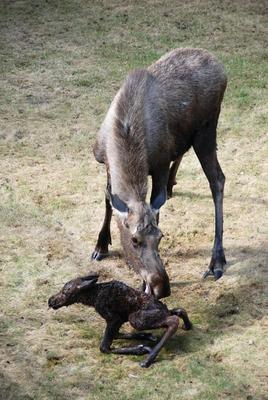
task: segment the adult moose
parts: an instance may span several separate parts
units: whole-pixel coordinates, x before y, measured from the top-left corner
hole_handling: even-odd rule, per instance
[[[114,99],[102,125],[93,151],[97,161],[106,165],[107,173],[106,208],[105,217],[92,258],[99,261],[108,254],[108,246],[111,242],[110,223],[113,209],[117,215],[126,261],[143,277],[145,292],[154,294],[158,298],[170,295],[169,280],[158,253],[158,247],[162,234],[158,226],[159,211],[167,198],[171,196],[177,170],[184,154],[192,145],[209,182],[215,206],[215,239],[209,268],[204,277],[213,274],[216,280],[222,276],[225,259],[222,243],[223,227],[223,194],[225,178],[217,159],[216,148],[216,129],[222,101],[227,82],[223,67],[214,56],[205,50],[187,48],[173,50],[146,69],[137,70],[129,74]],[[152,176],[152,190],[149,205],[146,201],[148,175]]]

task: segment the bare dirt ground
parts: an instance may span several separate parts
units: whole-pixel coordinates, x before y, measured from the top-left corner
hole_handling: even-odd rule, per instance
[[[267,398],[267,182],[267,110],[268,104],[267,81],[267,5],[265,1],[202,1],[176,2],[105,2],[65,1],[61,2],[14,1],[1,3],[0,178],[0,272],[0,339],[1,343],[0,372],[0,399],[162,399],[246,399],[263,400]],[[210,280],[202,281],[201,277],[209,262],[214,234],[214,209],[207,181],[193,152],[186,153],[179,170],[174,195],[162,209],[160,224],[165,235],[160,251],[172,283],[172,295],[164,301],[170,306],[182,305],[187,309],[194,324],[193,332],[179,332],[161,353],[157,362],[149,370],[142,370],[138,364],[139,358],[100,354],[98,348],[104,324],[94,311],[79,305],[53,312],[47,310],[47,299],[68,280],[91,270],[101,272],[101,280],[120,279],[136,287],[140,285],[139,277],[127,268],[123,259],[116,224],[112,225],[113,246],[110,258],[98,263],[91,263],[90,258],[104,214],[105,171],[94,159],[92,151],[95,136],[109,104],[128,70],[148,65],[170,49],[181,46],[204,47],[218,55],[226,67],[229,82],[219,123],[218,153],[222,168],[226,176],[224,242],[228,264],[224,277],[216,282]]]

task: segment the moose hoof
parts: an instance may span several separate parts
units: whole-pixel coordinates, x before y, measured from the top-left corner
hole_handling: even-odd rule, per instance
[[[205,279],[209,276],[213,276],[213,272],[209,269],[206,271],[205,272],[202,277],[204,279]]]
[[[96,261],[100,261],[105,258],[108,257],[108,253],[103,253],[99,251],[95,250],[92,254],[91,259]]]
[[[210,270],[208,270],[204,273],[202,278],[205,279],[210,276],[214,276],[215,281],[221,278],[223,274],[223,269],[217,269],[213,270],[213,271],[209,269]]]
[[[217,269],[213,271],[215,280],[217,280],[221,278],[223,274],[223,270],[219,269]]]
[[[221,278],[224,273],[224,267],[226,264],[226,259],[223,250],[218,252],[217,256],[212,256],[209,266],[208,270],[204,273],[203,278],[204,279],[208,277],[209,276],[214,276],[215,281]]]

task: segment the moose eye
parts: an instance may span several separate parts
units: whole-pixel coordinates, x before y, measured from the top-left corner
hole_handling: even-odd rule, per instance
[[[136,237],[132,237],[131,240],[134,247],[137,247],[139,245],[139,241]]]
[[[72,285],[69,284],[65,286],[63,290],[64,293],[67,294],[72,290]]]

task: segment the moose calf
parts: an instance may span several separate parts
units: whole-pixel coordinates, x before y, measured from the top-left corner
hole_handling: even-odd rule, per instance
[[[93,307],[105,320],[107,325],[105,331],[100,347],[101,352],[106,353],[141,355],[148,353],[147,357],[140,365],[145,368],[149,367],[154,361],[157,355],[168,339],[172,337],[178,329],[179,321],[179,316],[184,322],[184,328],[187,330],[191,329],[192,325],[185,310],[181,308],[168,310],[167,306],[152,296],[140,291],[134,289],[119,281],[113,281],[102,283],[97,283],[99,275],[92,272],[90,275],[76,278],[66,283],[60,292],[49,298],[48,303],[49,307],[55,309],[77,303],[81,303]],[[119,328],[128,320],[132,327],[139,331],[150,329],[165,328],[166,330],[159,342],[152,348],[146,345],[140,344],[132,347],[110,348],[114,339],[140,339],[156,341],[156,337],[149,333],[119,334]]]

